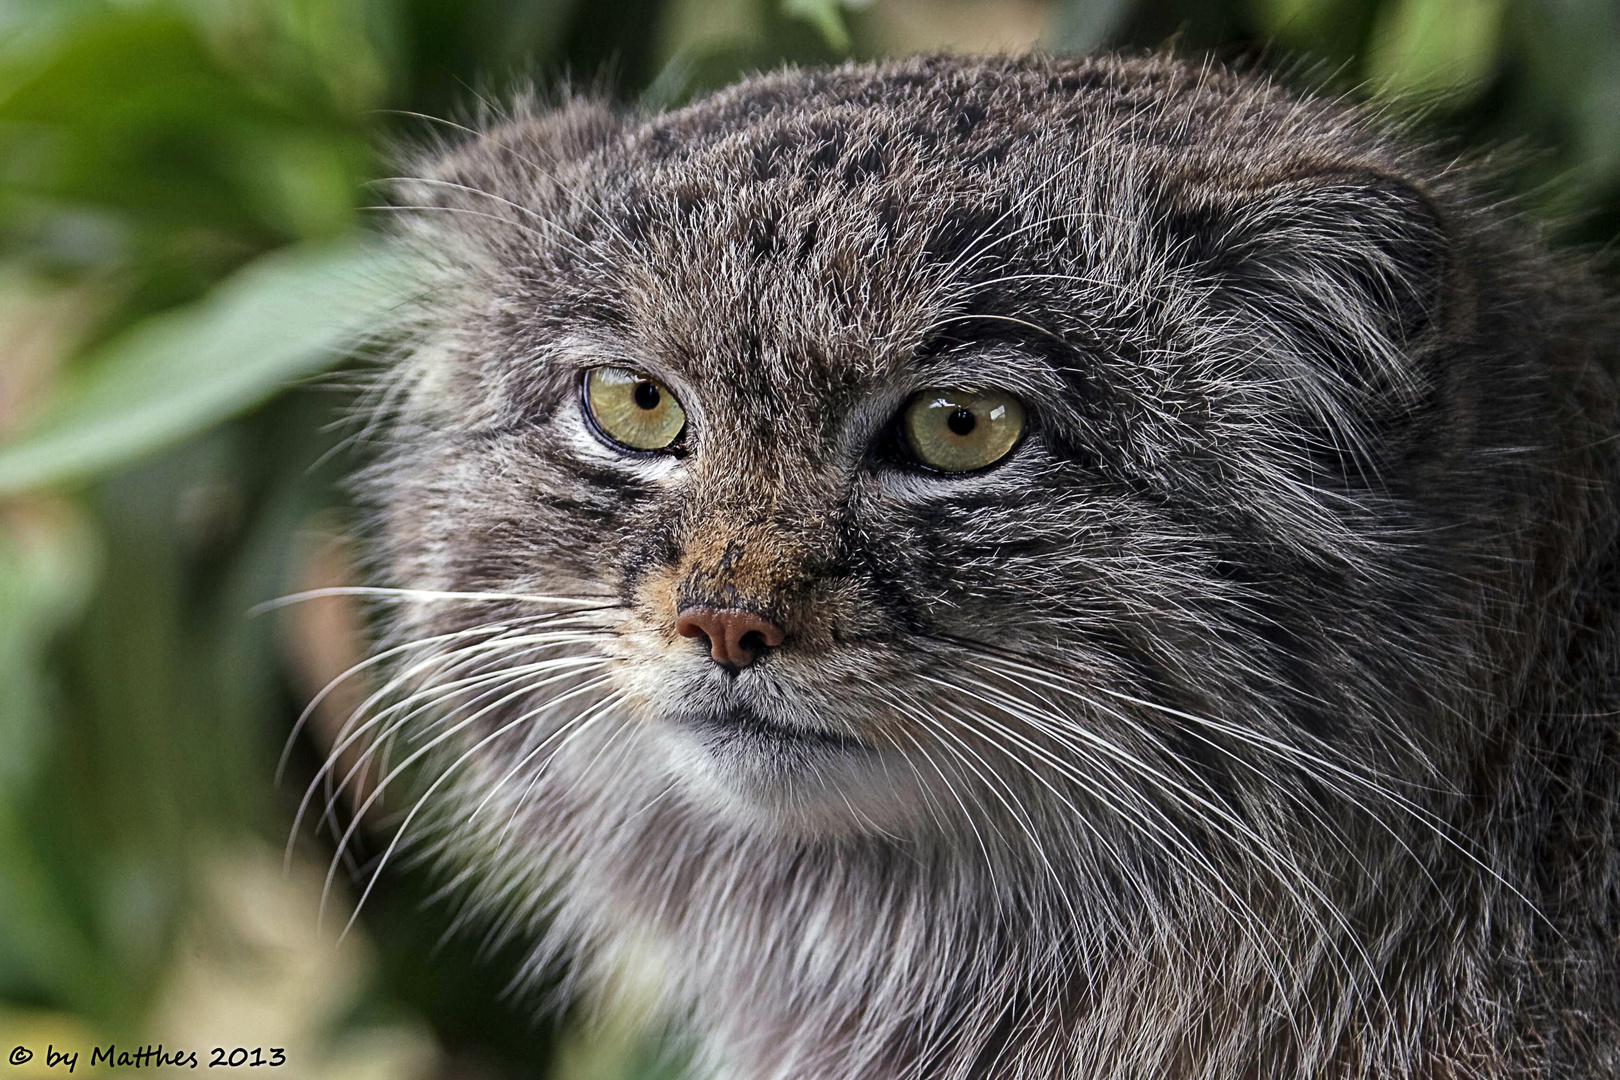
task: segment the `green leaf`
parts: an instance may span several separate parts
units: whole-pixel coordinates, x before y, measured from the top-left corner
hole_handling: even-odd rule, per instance
[[[45,655],[56,634],[77,618],[86,603],[98,569],[97,539],[86,521],[68,504],[57,500],[15,506],[0,517],[0,801],[21,793],[32,775],[45,735],[46,716]]]
[[[842,14],[843,0],[783,0],[783,11],[790,15],[807,21],[815,27],[829,47],[840,53],[847,52],[852,42]]]
[[[1331,43],[1324,40],[1325,32],[1347,22],[1347,15],[1359,14],[1360,4],[1349,4],[1344,0],[1249,0],[1248,9],[1265,33],[1293,46],[1322,51]]]
[[[1366,76],[1390,96],[1427,95],[1456,100],[1478,87],[1495,66],[1506,0],[1398,0],[1380,11],[1367,60]]]
[[[91,943],[66,911],[58,882],[38,856],[26,825],[9,802],[0,798],[0,906],[0,981],[44,988],[59,1001],[79,1007],[93,1007],[101,996],[97,985],[105,979],[105,968]]]
[[[29,63],[0,65],[0,200],[43,200],[121,210],[149,224],[204,225],[225,229],[267,248],[286,236],[285,225],[300,209],[267,202],[261,174],[296,168],[309,157],[310,142],[325,142],[324,154],[341,158],[351,174],[364,167],[365,149],[349,118],[302,106],[296,96],[249,80],[221,64],[194,27],[170,15],[139,11],[87,22],[59,42],[57,50]],[[344,210],[352,210],[355,192],[341,189],[335,199]]]
[[[331,367],[365,337],[382,329],[391,311],[408,297],[411,287],[399,254],[381,243],[350,242],[339,246],[301,246],[265,256],[239,271],[199,303],[147,319],[101,347],[83,365],[84,376],[73,382],[30,430],[0,451],[0,495],[84,480],[205,429],[272,396],[289,383]]]

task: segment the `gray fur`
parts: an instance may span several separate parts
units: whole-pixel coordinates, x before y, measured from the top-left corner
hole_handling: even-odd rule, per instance
[[[1620,1076],[1619,728],[1616,305],[1582,268],[1479,199],[1468,177],[1352,107],[1293,96],[1260,78],[1154,58],[924,60],[762,75],[667,115],[626,117],[587,101],[530,106],[433,155],[399,191],[405,235],[423,256],[424,298],[378,405],[384,451],[366,475],[378,585],[391,588],[386,687],[355,720],[355,737],[399,736],[393,760],[433,765],[406,832],[459,868],[472,906],[533,940],[535,973],[560,962],[599,990],[636,971],[702,1034],[706,1066],[734,1078],[1513,1078]],[[928,386],[998,387],[1025,401],[1033,429],[1006,461],[980,474],[943,478],[906,465],[887,432],[907,395]],[[579,372],[604,361],[647,371],[676,391],[690,420],[680,455],[623,456],[594,438],[579,413]],[[782,625],[788,641],[732,679],[672,628],[676,603],[740,603]]]

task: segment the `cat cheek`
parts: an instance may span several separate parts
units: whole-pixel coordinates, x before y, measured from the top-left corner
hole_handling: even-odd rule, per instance
[[[879,468],[870,473],[864,484],[867,493],[885,501],[920,506],[949,502],[955,499],[992,497],[1015,506],[1025,501],[1025,491],[1045,491],[1054,471],[1070,464],[1051,453],[1039,432],[1032,431],[1024,436],[1005,457],[987,468],[963,473],[927,472],[909,468]]]

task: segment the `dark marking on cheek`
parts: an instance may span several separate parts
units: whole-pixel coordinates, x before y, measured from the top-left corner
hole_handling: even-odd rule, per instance
[[[566,521],[572,524],[584,524],[598,530],[610,530],[615,524],[619,515],[616,501],[600,499],[577,499],[562,495],[547,494],[539,501],[536,516],[542,520],[537,527],[547,529],[552,522]]]
[[[681,529],[679,513],[649,516],[630,532],[635,538],[623,548],[619,567],[621,580],[618,584],[618,592],[623,602],[631,603],[642,584],[650,575],[673,568],[680,563],[683,552],[679,538]]]
[[[904,580],[888,572],[889,568],[863,559],[853,576],[862,597],[866,622],[883,626],[885,631],[874,636],[890,639],[907,635],[928,636],[940,629],[927,615],[924,607],[917,599],[923,593],[916,587],[919,582]]]
[[[818,577],[824,580],[838,579],[850,585],[852,593],[860,598],[858,604],[868,635],[874,634],[870,627],[883,627],[874,635],[885,639],[907,634],[925,635],[936,629],[918,599],[931,593],[938,579],[929,580],[938,570],[923,551],[912,542],[881,539],[892,531],[878,524],[873,529],[870,522],[867,532],[852,524],[838,529],[833,547],[817,560]]]

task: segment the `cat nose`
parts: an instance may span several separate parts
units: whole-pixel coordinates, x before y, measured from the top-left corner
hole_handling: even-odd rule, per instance
[[[675,627],[679,635],[690,638],[705,637],[709,641],[712,660],[733,670],[748,666],[764,648],[780,646],[785,636],[784,631],[774,623],[758,615],[738,609],[720,609],[709,607],[694,607],[683,610],[678,616]]]

